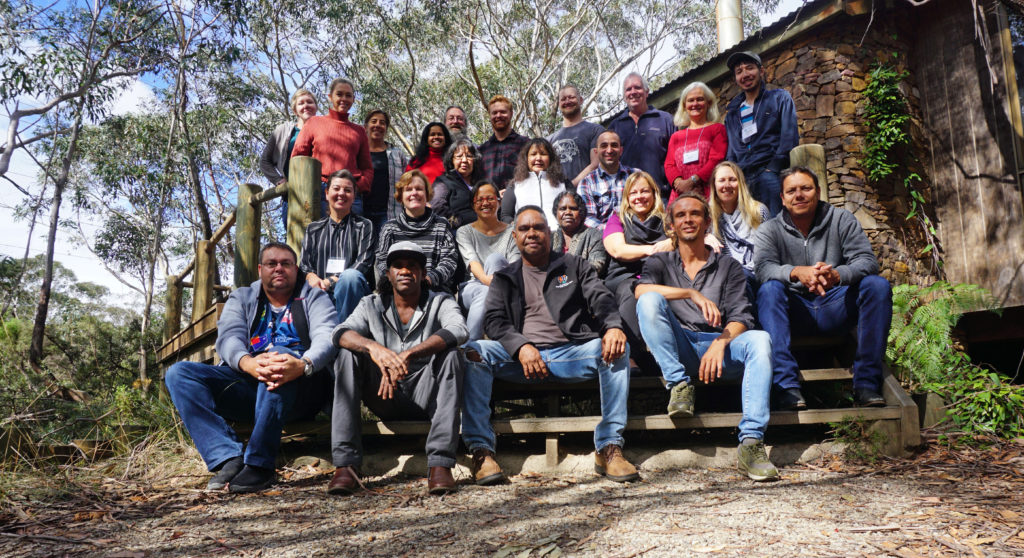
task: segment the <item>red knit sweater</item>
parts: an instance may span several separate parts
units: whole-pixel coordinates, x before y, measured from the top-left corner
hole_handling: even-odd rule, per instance
[[[338,170],[347,169],[355,176],[357,189],[364,194],[370,191],[373,179],[373,169],[366,132],[362,126],[350,122],[347,113],[343,114],[331,109],[327,115],[311,117],[304,125],[295,143],[291,156],[311,156],[319,160],[322,166],[322,175],[325,182],[330,174]]]
[[[436,178],[445,172],[444,164],[442,156],[443,155],[440,151],[436,152],[432,149],[429,149],[426,162],[421,163],[415,160],[411,161],[404,171],[408,172],[410,170],[418,168],[426,175],[432,185]]]

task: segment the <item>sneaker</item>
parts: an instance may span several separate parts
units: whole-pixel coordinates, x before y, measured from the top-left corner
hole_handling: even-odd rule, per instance
[[[671,388],[669,402],[667,408],[667,413],[669,417],[674,418],[694,417],[695,394],[695,390],[694,386],[687,382],[677,384]]]
[[[789,388],[781,391],[778,396],[778,408],[781,410],[791,410],[798,411],[807,409],[807,405],[800,389],[798,388]]]
[[[234,493],[252,493],[261,491],[271,486],[275,479],[276,473],[274,469],[268,469],[249,465],[245,465],[241,472],[232,479],[229,484],[229,492]]]
[[[738,469],[746,473],[749,478],[755,481],[759,481],[777,480],[779,477],[778,471],[768,458],[765,446],[762,440],[752,444],[745,444],[741,443],[738,448]]]
[[[886,404],[884,397],[874,390],[869,388],[856,388],[854,391],[854,405],[860,407],[884,407]]]
[[[487,486],[497,484],[506,480],[504,474],[494,458],[494,452],[483,448],[479,448],[472,452],[472,465],[471,470],[476,484],[482,486]]]
[[[222,491],[238,473],[243,469],[244,465],[242,456],[237,456],[224,461],[215,472],[216,473],[208,482],[206,489],[210,491]]]
[[[618,482],[629,482],[639,480],[639,474],[636,468],[628,461],[624,457],[622,453],[621,447],[615,444],[609,444],[595,453],[595,472],[600,475],[604,476],[611,480]]]

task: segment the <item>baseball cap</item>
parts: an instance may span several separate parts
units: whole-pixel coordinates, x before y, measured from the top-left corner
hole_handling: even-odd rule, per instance
[[[402,258],[411,258],[417,261],[424,270],[426,266],[426,257],[422,249],[415,243],[411,241],[401,241],[391,246],[388,250],[386,258],[386,264],[389,268],[395,259]]]
[[[755,63],[758,67],[762,67],[762,61],[758,55],[749,51],[740,51],[742,52],[737,52],[730,55],[727,60],[727,65],[731,72],[736,65],[742,62],[751,61]]]

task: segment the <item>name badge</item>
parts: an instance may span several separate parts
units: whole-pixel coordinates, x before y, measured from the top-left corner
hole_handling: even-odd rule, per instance
[[[329,258],[325,271],[326,274],[338,274],[342,273],[345,269],[345,260],[340,258]]]
[[[743,123],[741,128],[742,140],[746,142],[757,133],[757,128],[756,123],[752,118],[751,120]]]
[[[697,163],[699,156],[699,152],[696,148],[692,150],[688,150],[683,153],[683,163],[688,164]]]

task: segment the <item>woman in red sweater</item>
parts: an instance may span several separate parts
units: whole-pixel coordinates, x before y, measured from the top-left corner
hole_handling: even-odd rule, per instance
[[[406,172],[415,169],[421,170],[427,177],[432,185],[436,178],[445,172],[443,157],[451,142],[451,137],[446,127],[441,122],[430,122],[424,129],[421,135],[421,139],[416,149],[414,156],[406,168]]]
[[[702,82],[693,82],[686,87],[681,94],[678,108],[674,117],[674,123],[680,129],[670,137],[667,155],[664,165],[667,180],[672,187],[669,204],[681,193],[689,191],[699,191],[706,199],[710,192],[710,179],[713,168],[726,157],[727,149],[727,136],[725,126],[718,121],[720,117],[716,95]]]
[[[373,170],[367,135],[363,127],[349,121],[348,112],[354,101],[354,87],[351,81],[343,78],[336,78],[329,85],[329,111],[327,115],[311,117],[305,124],[295,143],[291,156],[312,156],[320,161],[323,180],[325,185],[328,178],[333,172],[344,169],[352,173],[356,180],[356,187],[360,195],[356,198],[351,211],[358,215],[362,215],[362,202],[361,195],[370,192],[373,179]]]

